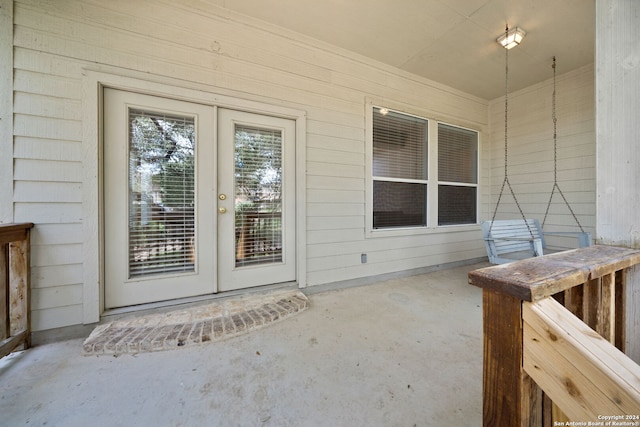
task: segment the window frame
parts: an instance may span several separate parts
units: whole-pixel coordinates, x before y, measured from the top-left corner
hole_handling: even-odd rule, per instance
[[[430,120],[426,118],[417,115],[405,113],[397,110],[386,107],[380,107],[375,105],[371,107],[372,120],[371,125],[371,135],[372,133],[371,146],[372,153],[371,162],[371,173],[370,177],[372,181],[372,192],[375,193],[373,187],[376,182],[382,182],[404,184],[415,184],[425,186],[427,192],[425,199],[426,209],[422,210],[425,224],[418,225],[394,226],[390,227],[374,228],[374,221],[373,216],[374,205],[371,206],[372,219],[371,226],[373,230],[414,229],[418,229],[427,227],[429,222],[429,197],[428,193],[430,185],[430,162],[431,162],[429,149],[430,143]],[[374,170],[373,159],[374,161],[373,132],[374,109],[383,110],[416,119],[426,122],[426,147],[423,148],[424,166],[426,169],[426,175],[423,179],[417,178],[398,177],[386,176],[377,176],[373,174]],[[384,115],[388,114],[380,112]],[[373,193],[372,195],[372,203],[373,201]]]
[[[483,132],[480,125],[472,125],[461,123],[451,119],[444,118],[435,113],[418,109],[387,100],[379,101],[368,99],[365,104],[365,237],[370,238],[421,235],[426,234],[467,231],[476,230],[480,221],[480,212],[483,198],[480,165],[482,161],[481,149]],[[380,228],[373,228],[373,111],[375,107],[388,109],[394,112],[427,120],[428,124],[427,151],[428,162],[427,167],[427,226]],[[478,152],[477,165],[476,204],[476,224],[466,224],[438,225],[438,188],[440,184],[438,177],[438,124],[442,124],[476,132],[478,136],[477,148]]]

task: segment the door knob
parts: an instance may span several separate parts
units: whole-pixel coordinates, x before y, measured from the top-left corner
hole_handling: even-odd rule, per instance
[[[227,211],[225,207],[221,207],[218,209],[219,213],[223,214],[227,212],[225,211]]]
[[[220,194],[219,197],[220,200],[226,200],[227,196],[224,194]]]

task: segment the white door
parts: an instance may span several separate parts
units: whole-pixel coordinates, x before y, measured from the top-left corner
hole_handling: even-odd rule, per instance
[[[220,109],[218,135],[218,280],[220,292],[267,284],[294,281],[296,272],[295,255],[295,122],[291,120],[225,109]]]
[[[105,88],[104,95],[104,190],[103,194],[105,309],[209,294],[229,290],[295,280],[295,192],[294,175],[295,125],[294,121],[221,109],[209,106]]]
[[[215,130],[214,125],[215,111],[212,107],[110,89],[104,89],[104,211],[105,307],[110,308],[214,293],[215,230],[214,151]]]

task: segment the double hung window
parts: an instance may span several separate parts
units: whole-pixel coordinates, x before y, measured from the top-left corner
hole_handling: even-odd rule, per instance
[[[373,120],[373,228],[414,227],[427,225],[427,196],[428,174],[427,166],[428,142],[428,120],[391,111],[387,109],[374,107]]]
[[[446,124],[433,122],[424,118],[379,107],[373,107],[372,130],[372,226],[374,230],[386,229],[475,224],[477,220],[478,159],[478,132]],[[431,133],[433,141],[428,140]]]

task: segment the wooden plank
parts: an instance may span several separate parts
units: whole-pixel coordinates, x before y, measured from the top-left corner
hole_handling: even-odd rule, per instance
[[[27,235],[27,229],[28,229],[34,226],[30,223],[25,224],[0,224],[0,244],[8,243],[19,240],[25,239]]]
[[[632,268],[627,269],[625,273],[625,286],[626,288],[624,296],[625,313],[624,315],[625,335],[624,352],[637,363],[640,364],[640,266],[637,265]]]
[[[597,421],[600,414],[640,414],[640,367],[551,298],[533,303],[523,303],[524,369],[551,398],[572,420]]]
[[[31,314],[30,289],[30,243],[29,232],[24,240],[15,242],[10,245],[9,267],[10,271],[10,296],[10,334],[13,336],[21,332],[26,331],[26,347],[29,347],[30,341],[30,318]]]
[[[9,326],[10,325],[9,318],[9,258],[8,260],[9,252],[8,243],[0,244],[0,340],[3,340],[9,337]]]
[[[553,411],[555,406],[549,396],[543,392],[543,418],[542,427],[549,427],[553,426]]]
[[[604,338],[615,346],[615,323],[617,307],[616,308],[615,291],[615,281],[616,273],[612,273],[602,277],[601,282],[601,300],[599,310],[599,314],[595,330]]]
[[[469,273],[470,284],[507,293],[511,295],[526,301],[537,301],[590,280],[598,278],[624,268],[640,263],[640,250],[599,245],[576,249],[502,265],[484,268]]]
[[[584,295],[584,284],[582,284],[569,289],[564,291],[564,306],[573,314],[580,319],[584,318],[583,317]]]
[[[615,314],[615,331],[614,346],[626,354],[626,336],[627,332],[626,317],[626,313],[627,309],[626,305],[627,279],[627,269],[616,272],[615,281],[615,305],[616,309]]]
[[[595,330],[599,321],[599,313],[601,305],[601,291],[602,287],[600,279],[594,279],[587,282],[584,286],[584,298],[583,313],[582,317],[578,316],[581,320],[591,328]]]
[[[522,340],[521,301],[513,297],[485,289],[483,295],[484,362],[483,373],[483,426],[531,426],[540,425],[542,398],[537,386],[522,371]]]
[[[23,331],[14,336],[10,337],[0,341],[0,358],[1,358],[7,355],[24,343],[27,336],[27,331]]]

